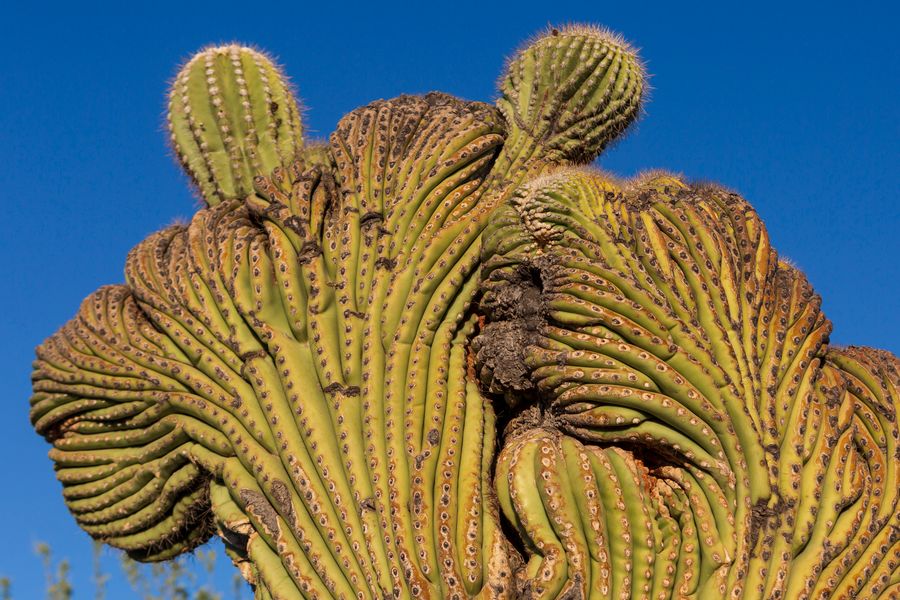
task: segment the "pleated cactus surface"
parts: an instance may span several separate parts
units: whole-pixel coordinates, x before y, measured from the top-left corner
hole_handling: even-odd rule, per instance
[[[36,350],[32,424],[48,441],[67,507],[88,534],[147,562],[187,553],[216,534],[259,599],[340,598],[529,598],[533,599],[900,598],[900,428],[900,362],[886,351],[832,347],[821,302],[802,273],[777,257],[757,213],[735,192],[658,171],[625,181],[586,166],[636,120],[646,85],[643,65],[630,45],[598,27],[570,26],[541,34],[510,60],[494,106],[437,93],[376,101],[345,116],[326,144],[305,142],[292,86],[263,52],[235,45],[205,49],[183,66],[170,91],[169,123],[174,151],[205,204],[188,224],[168,227],[138,244],[125,260],[126,283],[104,287],[85,300],[76,316]]]

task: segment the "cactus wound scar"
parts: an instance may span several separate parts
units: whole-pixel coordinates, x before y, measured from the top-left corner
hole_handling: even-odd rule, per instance
[[[655,170],[625,181],[587,166],[637,119],[646,83],[642,62],[623,39],[597,27],[569,26],[540,35],[509,60],[495,106],[438,93],[376,101],[345,115],[326,143],[303,142],[299,108],[284,75],[263,52],[235,45],[206,48],[184,65],[171,87],[168,121],[173,149],[204,203],[190,222],[155,232],[127,255],[124,284],[103,287],[85,300],[76,316],[36,350],[31,423],[47,440],[66,504],[84,531],[142,561],[162,561],[190,551],[217,534],[258,599],[385,598],[675,599],[680,598],[897,598],[900,593],[900,377],[897,358],[881,350],[829,346],[830,324],[804,274],[779,259],[756,212],[736,193]]]

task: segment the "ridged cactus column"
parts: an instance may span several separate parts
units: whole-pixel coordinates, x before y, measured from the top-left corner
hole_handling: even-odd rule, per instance
[[[258,598],[894,598],[900,591],[898,359],[882,351],[828,346],[829,324],[803,275],[777,258],[758,217],[743,199],[723,189],[654,171],[627,182],[585,167],[636,119],[645,85],[642,64],[628,44],[604,29],[572,26],[543,33],[510,59],[496,107],[436,93],[373,102],[344,116],[327,143],[303,144],[297,104],[281,72],[259,51],[234,45],[205,49],[183,66],[171,89],[169,122],[175,153],[205,203],[189,224],[166,228],[137,245],[126,260],[126,283],[102,288],[85,301],[77,316],[37,349],[31,421],[48,442],[70,512],[89,534],[144,561],[166,560],[218,535]]]

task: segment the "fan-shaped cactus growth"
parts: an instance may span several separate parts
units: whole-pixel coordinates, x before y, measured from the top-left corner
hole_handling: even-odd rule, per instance
[[[126,261],[126,284],[104,287],[86,300],[77,316],[38,349],[31,414],[35,429],[49,440],[66,503],[85,531],[143,561],[168,559],[218,535],[259,598],[896,598],[900,592],[898,359],[882,351],[828,346],[829,323],[804,275],[778,259],[754,210],[735,193],[657,172],[626,182],[585,167],[636,118],[644,85],[642,65],[625,42],[603,30],[574,26],[542,35],[509,62],[496,107],[436,93],[373,102],[342,119],[327,145],[304,145],[296,104],[280,72],[262,53],[235,45],[204,50],[183,68],[172,88],[169,121],[177,155],[206,204],[188,225],[167,228],[137,245]]]

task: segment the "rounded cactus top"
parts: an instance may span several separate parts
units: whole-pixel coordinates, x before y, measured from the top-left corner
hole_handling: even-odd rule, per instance
[[[235,44],[210,47],[198,53],[184,65],[174,80],[170,93],[168,121],[173,148],[180,162],[193,181],[206,205],[214,205],[225,200],[244,197],[253,191],[253,178],[259,174],[269,174],[273,169],[294,159],[302,146],[302,131],[298,105],[284,76],[270,58],[257,50]]]
[[[253,193],[255,176],[267,176],[277,167],[286,168],[299,156],[303,148],[300,112],[288,81],[271,59],[261,52],[245,46],[234,44],[210,47],[196,54],[177,74],[170,92],[168,123],[175,154],[209,207],[226,200],[244,198]],[[644,85],[644,68],[635,51],[617,35],[595,26],[568,26],[540,35],[512,58],[500,83],[499,109],[506,121],[507,156],[539,160],[544,164],[580,164],[592,161],[638,117]]]
[[[644,67],[636,52],[619,36],[605,29],[591,26],[575,25],[559,29],[553,28],[530,43],[511,60],[500,84],[501,97],[498,106],[512,127],[545,146],[561,160],[574,163],[586,163],[596,158],[605,147],[622,133],[638,116],[645,85]]]

